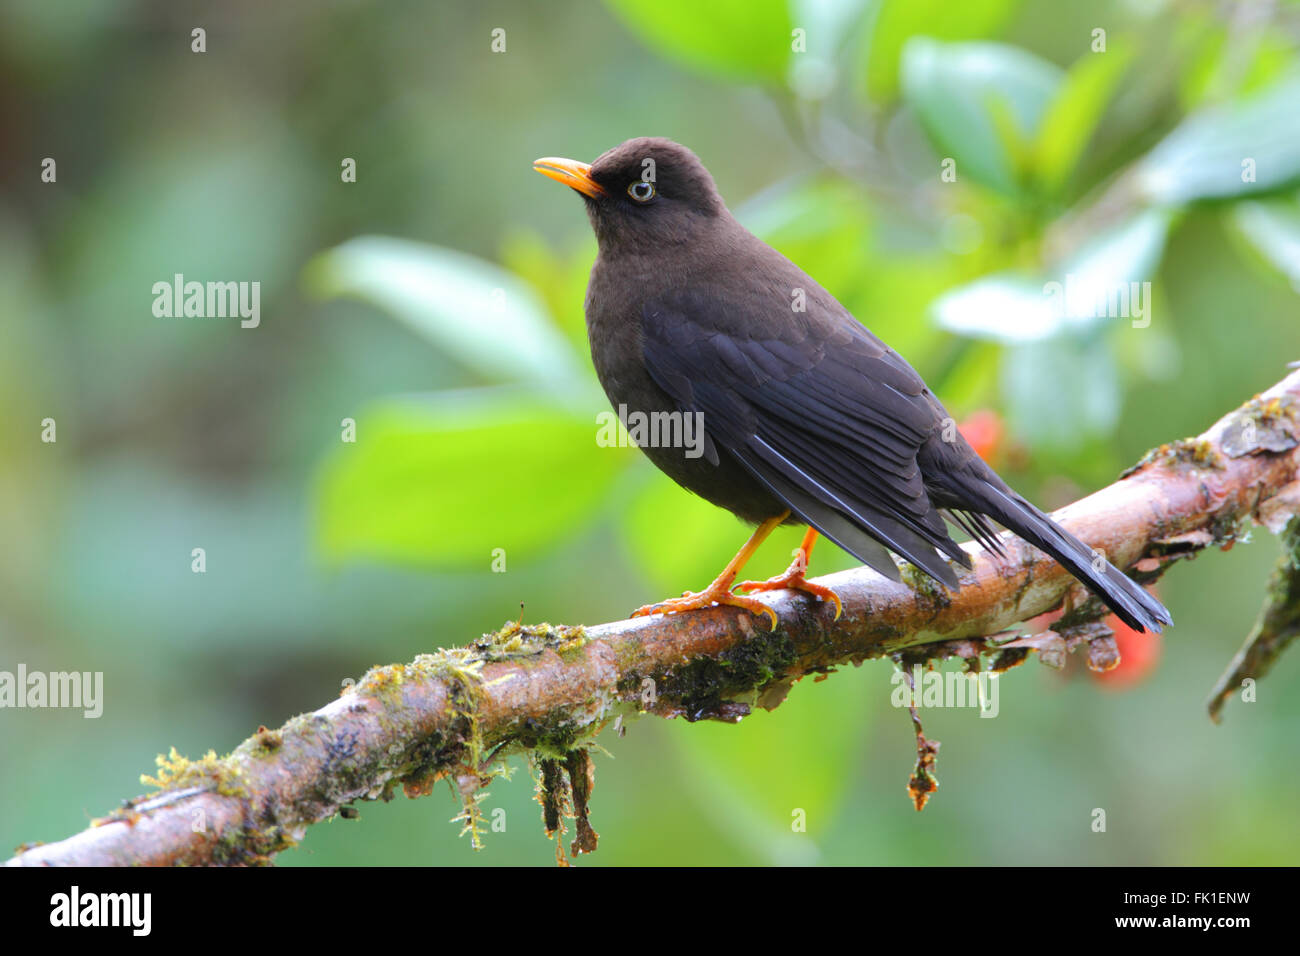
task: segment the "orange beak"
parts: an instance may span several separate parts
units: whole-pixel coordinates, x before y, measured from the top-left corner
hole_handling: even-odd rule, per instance
[[[550,157],[544,157],[533,162],[534,170],[565,185],[591,198],[596,198],[605,194],[605,190],[590,177],[590,165],[569,159]]]

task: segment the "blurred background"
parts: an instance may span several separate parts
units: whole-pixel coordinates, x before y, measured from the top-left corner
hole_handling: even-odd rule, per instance
[[[607,408],[587,355],[581,300],[595,248],[579,198],[530,170],[539,155],[590,159],[632,135],[668,135],[697,151],[741,222],[793,258],[917,368],[1007,480],[1043,507],[1057,507],[1109,482],[1153,445],[1192,434],[1282,377],[1300,353],[1300,3],[1053,0],[609,0],[605,3],[230,2],[2,0],[0,25],[0,669],[103,671],[104,716],[61,710],[0,710],[0,847],[65,838],[136,793],[157,752],[227,752],[256,729],[321,705],[369,667],[470,640],[524,614],[524,622],[596,623],[708,581],[748,534],[735,519],[681,492],[631,450],[596,446],[596,415]],[[601,849],[584,864],[1296,864],[1300,853],[1294,810],[1300,791],[1300,654],[1282,659],[1252,704],[1230,701],[1222,727],[1207,720],[1203,700],[1254,621],[1279,545],[1260,528],[1246,541],[1173,569],[1159,587],[1178,624],[1157,642],[1128,641],[1121,670],[1100,681],[1075,662],[1061,673],[1031,661],[1003,678],[996,720],[969,710],[928,711],[925,731],[940,742],[938,794],[919,815],[904,791],[915,755],[908,713],[889,706],[891,665],[880,661],[796,686],[785,705],[732,726],[646,719],[601,738],[592,816]],[[527,772],[494,783],[483,809],[505,808],[507,825],[476,854],[450,821],[460,808],[446,788],[315,826],[280,864],[551,864]],[[261,322],[154,316],[152,285],[186,279],[261,282]],[[1142,315],[1090,316],[1085,308],[1050,308],[1043,285],[1076,276],[1150,289]],[[798,539],[792,530],[759,553],[754,576],[778,573]],[[816,574],[853,563],[826,544],[813,557]],[[806,811],[807,833],[791,832],[793,809]],[[1107,832],[1092,832],[1093,808],[1107,811]]]

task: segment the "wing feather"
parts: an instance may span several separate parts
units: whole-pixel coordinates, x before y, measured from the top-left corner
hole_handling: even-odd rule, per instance
[[[942,512],[931,503],[917,459],[918,448],[934,434],[938,414],[923,382],[906,363],[852,318],[812,316],[758,329],[739,312],[715,301],[705,304],[682,291],[647,306],[643,313],[643,354],[650,377],[686,411],[703,413],[706,432],[801,519],[880,572],[895,578],[897,571],[882,544],[954,589],[958,578],[940,553],[969,567],[969,559],[949,536]],[[708,315],[708,330],[697,318]]]

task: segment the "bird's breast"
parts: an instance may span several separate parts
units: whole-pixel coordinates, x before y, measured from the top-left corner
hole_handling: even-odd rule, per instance
[[[619,415],[633,440],[654,465],[684,488],[754,524],[781,513],[785,508],[740,465],[725,447],[713,442],[702,415],[679,408],[678,403],[655,383],[647,369],[643,349],[643,321],[645,303],[658,287],[654,277],[637,280],[628,270],[603,268],[599,258],[591,274],[585,306],[586,321],[594,368],[612,408]]]
[[[645,298],[636,292],[644,286],[633,277],[615,274],[598,260],[591,274],[585,305],[586,324],[593,363],[600,382],[614,409],[624,406],[630,410],[647,413],[673,411],[676,403],[650,378],[644,361],[641,312]]]

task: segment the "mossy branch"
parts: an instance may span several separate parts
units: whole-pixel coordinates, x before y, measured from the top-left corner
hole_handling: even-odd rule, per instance
[[[715,608],[682,616],[640,618],[585,628],[511,626],[468,645],[373,669],[336,700],[275,730],[261,729],[226,757],[160,759],[156,793],[132,799],[88,829],[61,842],[24,848],[8,865],[260,864],[301,839],[307,826],[338,814],[358,799],[389,799],[399,785],[410,797],[428,793],[437,779],[446,779],[464,802],[463,823],[472,835],[481,831],[476,794],[509,753],[530,754],[548,831],[561,832],[565,813],[578,819],[572,852],[594,850],[597,838],[586,818],[592,780],[586,749],[605,726],[646,714],[734,720],[756,706],[773,709],[799,677],[906,651],[907,660],[996,653],[995,666],[1005,666],[1027,655],[1025,647],[999,650],[991,639],[1016,624],[1066,603],[1070,610],[1056,627],[1095,642],[1109,640],[1092,624],[1107,614],[1060,566],[1020,540],[1004,536],[1009,555],[1000,561],[970,547],[976,564],[956,593],[892,582],[864,568],[820,578],[843,598],[844,613],[837,622],[824,604],[783,591],[762,596],[779,616],[776,631],[735,608]],[[1300,510],[1300,378],[1298,371],[1197,437],[1156,448],[1118,482],[1056,513],[1057,519],[1147,583],[1176,562],[1211,546],[1229,548],[1252,518],[1279,532]],[[1113,658],[1113,647],[1093,648],[1099,662]]]

